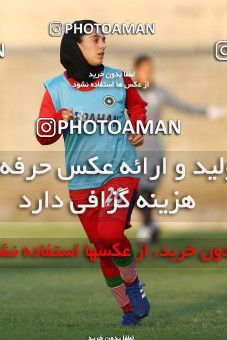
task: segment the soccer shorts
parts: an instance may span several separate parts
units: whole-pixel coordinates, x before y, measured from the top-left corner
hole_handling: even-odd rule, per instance
[[[114,239],[121,239],[124,233],[124,230],[132,226],[130,222],[132,212],[138,196],[138,190],[139,178],[131,177],[117,177],[109,180],[102,186],[90,189],[73,190],[69,190],[69,195],[75,209],[80,210],[77,204],[89,204],[88,199],[92,191],[94,191],[94,195],[97,197],[99,204],[97,207],[86,208],[85,212],[78,214],[80,220],[87,235],[90,242],[94,243],[99,239],[105,238]],[[114,191],[128,188],[128,193],[123,196],[129,201],[129,206],[124,208],[119,208],[112,214],[108,214],[107,211],[113,209],[113,199],[114,201],[113,191]],[[101,192],[104,192],[105,204],[100,204],[101,198]]]

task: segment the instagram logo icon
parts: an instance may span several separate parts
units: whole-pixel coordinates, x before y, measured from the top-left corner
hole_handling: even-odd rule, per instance
[[[56,133],[56,123],[54,119],[52,118],[39,118],[36,122],[36,131],[38,136],[41,137],[53,137]]]
[[[221,41],[217,41],[215,45],[215,56],[217,60],[223,61],[227,61],[227,40],[219,40]]]

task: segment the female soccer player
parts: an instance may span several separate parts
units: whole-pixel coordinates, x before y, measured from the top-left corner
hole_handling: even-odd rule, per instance
[[[132,168],[135,168],[135,161],[137,157],[135,147],[143,144],[143,135],[112,134],[108,133],[100,134],[98,130],[94,134],[88,135],[84,133],[70,133],[68,128],[63,133],[65,147],[66,169],[68,175],[72,165],[86,165],[89,158],[98,156],[97,165],[101,170],[104,163],[112,163],[112,174],[99,174],[93,175],[83,174],[77,175],[68,181],[69,194],[75,208],[80,204],[87,204],[91,191],[99,200],[103,191],[106,198],[105,203],[95,208],[87,208],[85,212],[79,215],[80,220],[90,241],[97,250],[111,249],[115,243],[119,243],[118,247],[122,251],[126,248],[130,248],[130,256],[100,256],[100,265],[107,284],[123,311],[122,326],[137,325],[140,319],[148,315],[150,306],[138,276],[131,244],[124,232],[126,228],[130,227],[130,218],[137,196],[139,177],[135,175],[122,175],[118,169],[123,160]],[[134,126],[137,120],[146,121],[146,102],[142,100],[135,88],[125,88],[133,81],[129,78],[124,76],[121,70],[102,65],[105,49],[105,36],[95,27],[95,22],[91,20],[81,20],[73,23],[74,27],[80,27],[80,31],[71,30],[63,35],[60,51],[60,62],[67,71],[45,82],[46,89],[41,106],[39,118],[51,118],[58,122],[59,120],[74,121],[90,119],[116,119],[123,124],[126,120],[124,111],[126,107],[129,118]],[[129,203],[129,207],[117,209],[114,214],[108,214],[114,203],[114,193],[127,188],[128,192],[125,196]],[[38,141],[43,145],[50,144],[58,140],[61,135],[57,132],[51,137],[45,136],[41,137],[37,136]],[[94,29],[89,35],[85,29],[86,24],[93,25]],[[119,86],[113,85],[113,80],[118,82]],[[41,121],[37,129],[42,130]],[[83,87],[77,85],[88,85]],[[105,84],[110,86],[100,86]]]

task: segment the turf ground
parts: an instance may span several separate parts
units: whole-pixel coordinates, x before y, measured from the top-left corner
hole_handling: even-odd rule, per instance
[[[121,312],[117,306],[105,284],[100,271],[96,268],[82,268],[46,266],[24,266],[1,266],[0,293],[1,308],[0,319],[0,339],[86,339],[90,337],[94,339],[99,336],[106,337],[116,337],[123,339],[123,335],[134,336],[134,340],[161,339],[227,339],[227,267],[195,266],[189,266],[184,268],[175,266],[140,266],[139,272],[142,279],[146,284],[145,289],[153,304],[151,314],[136,327],[122,329],[120,325]],[[47,227],[42,225],[19,225],[1,224],[1,237],[11,236],[16,237],[46,236],[63,237],[62,227],[52,224]],[[81,230],[66,224],[64,231],[64,236],[73,237],[82,236]],[[206,237],[226,237],[227,234],[219,233],[209,233]],[[183,237],[181,234],[169,233],[168,238]],[[183,233],[184,237],[192,237]]]

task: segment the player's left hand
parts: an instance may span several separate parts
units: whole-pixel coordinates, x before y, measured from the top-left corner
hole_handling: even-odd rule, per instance
[[[227,108],[225,107],[219,107],[213,106],[209,106],[207,109],[207,114],[210,119],[215,119],[226,118],[227,116]]]
[[[133,146],[138,147],[142,145],[144,141],[144,137],[141,134],[137,135],[132,135],[130,132],[128,135],[128,139],[132,145],[135,145]]]

